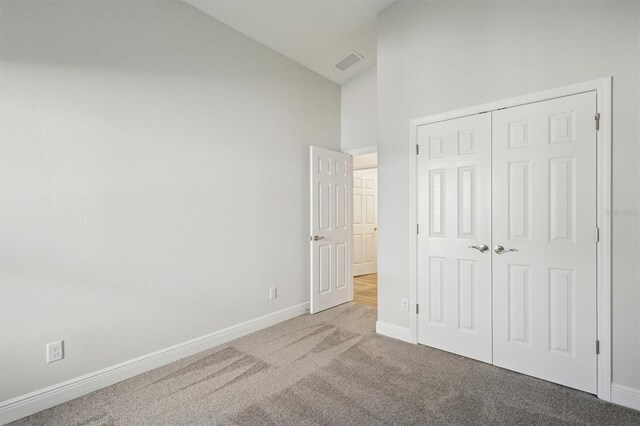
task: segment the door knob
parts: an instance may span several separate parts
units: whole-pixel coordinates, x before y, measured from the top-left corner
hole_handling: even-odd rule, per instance
[[[374,227],[374,231],[377,231],[378,228],[376,227]]]
[[[323,236],[318,236],[316,235],[312,237],[313,241],[316,241],[321,240],[326,238]]]
[[[469,248],[472,248],[477,250],[481,252],[482,253],[484,253],[489,250],[489,247],[487,245],[483,244],[479,246],[469,246]]]
[[[511,252],[516,252],[519,250],[511,248],[507,249],[500,245],[497,245],[494,249],[495,253],[500,254]]]

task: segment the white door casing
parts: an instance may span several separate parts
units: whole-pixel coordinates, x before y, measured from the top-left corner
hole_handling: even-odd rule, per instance
[[[518,251],[499,253],[493,252],[494,364],[506,368],[592,393],[597,392],[596,317],[596,132],[594,120],[596,109],[596,93],[590,92],[493,112],[493,244]]]
[[[418,268],[418,298],[420,306],[418,342],[486,362],[491,363],[491,253],[488,249],[491,245],[491,114],[479,114],[420,126],[417,130],[417,143],[419,147],[417,192],[419,233],[417,238]]]
[[[353,173],[353,276],[377,273],[377,169],[365,169],[363,170],[355,170]]]
[[[351,252],[352,226],[352,157],[348,154],[310,146],[310,251],[311,257],[310,266],[310,312],[315,313],[352,300],[353,296]]]
[[[597,156],[591,166],[595,171],[596,180],[595,191],[596,202],[594,215],[599,236],[597,244],[594,227],[586,235],[592,235],[595,248],[595,262],[591,263],[596,270],[594,274],[596,280],[595,303],[596,335],[599,351],[596,356],[596,342],[585,339],[585,348],[595,357],[597,365],[596,372],[597,387],[594,389],[591,371],[587,373],[587,387],[601,399],[611,401],[612,396],[611,293],[612,284],[611,280],[612,244],[611,237],[612,221],[609,213],[612,208],[612,89],[613,77],[599,79],[534,93],[411,120],[410,125],[411,135],[410,148],[414,153],[418,139],[418,129],[425,125],[487,112],[497,113],[503,110],[587,93],[596,101],[595,110],[590,113],[591,130],[597,129],[594,136],[595,145],[593,153]],[[405,340],[418,344],[423,321],[421,317],[424,313],[421,284],[418,279],[418,265],[421,261],[418,251],[418,236],[415,231],[419,216],[418,201],[418,163],[423,152],[410,156],[410,225],[408,229],[410,236],[410,285],[409,300],[410,306],[420,303],[420,313],[412,309],[410,313],[410,328]],[[566,289],[574,286],[573,273],[562,275],[561,271],[556,271],[554,284],[556,289]],[[567,171],[567,162],[555,161],[553,166],[556,178]],[[554,295],[553,307],[562,306],[562,291]],[[581,192],[583,184],[578,177],[582,163],[576,163],[576,182]],[[518,168],[515,163],[511,168],[515,180]],[[563,125],[561,116],[555,118],[561,120],[555,122],[554,126]],[[507,259],[509,255],[521,252],[511,252],[501,255]],[[554,334],[553,338],[558,343],[560,334]],[[552,320],[559,324],[558,320],[562,316],[557,316]],[[556,197],[561,194],[557,192],[552,195]],[[552,131],[559,133],[556,126]],[[557,144],[564,138],[558,137]],[[547,173],[552,169],[547,165]],[[498,244],[495,240],[491,248]],[[553,377],[546,380],[556,381]],[[551,160],[560,159],[554,156]],[[511,246],[503,244],[507,249]],[[557,202],[554,206],[561,207]]]

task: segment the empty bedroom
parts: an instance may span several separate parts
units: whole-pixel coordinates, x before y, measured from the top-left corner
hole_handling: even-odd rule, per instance
[[[0,0],[0,424],[23,425],[640,425],[640,1],[554,0]]]

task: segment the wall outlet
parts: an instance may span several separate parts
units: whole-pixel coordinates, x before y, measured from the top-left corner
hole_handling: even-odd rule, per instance
[[[269,291],[269,294],[270,300],[273,300],[277,298],[277,287],[271,287]]]
[[[47,363],[50,363],[56,361],[62,360],[64,357],[64,341],[58,341],[47,344],[46,348],[47,350]]]
[[[408,299],[404,298],[402,298],[401,301],[401,310],[404,311],[408,311],[409,309],[409,303]]]

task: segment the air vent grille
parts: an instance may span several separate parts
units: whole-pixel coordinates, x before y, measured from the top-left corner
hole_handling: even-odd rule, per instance
[[[337,63],[335,67],[341,71],[345,71],[351,67],[364,59],[363,56],[355,52],[351,52],[351,53]]]

